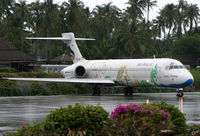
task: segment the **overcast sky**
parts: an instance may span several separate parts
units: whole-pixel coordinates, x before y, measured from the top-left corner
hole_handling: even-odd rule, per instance
[[[114,3],[112,4],[114,5],[121,9],[127,9],[125,8],[129,5],[125,4],[126,2],[127,4],[128,0],[81,0],[84,4],[86,6],[90,8],[90,11],[95,8],[96,5],[100,5],[109,3],[110,2]],[[158,6],[153,8],[152,10],[151,8],[150,15],[150,19],[151,19],[155,18],[158,14],[159,9],[162,9],[166,4],[171,3],[177,4],[178,2],[178,0],[157,0],[157,4]],[[200,6],[200,0],[187,0],[188,3],[190,3],[197,4],[199,8]],[[60,4],[64,1],[68,2],[68,0],[53,0],[55,4],[56,3]],[[26,0],[28,4],[29,3],[36,1],[37,0]],[[39,0],[42,2],[45,0]],[[17,1],[19,0],[15,0]]]

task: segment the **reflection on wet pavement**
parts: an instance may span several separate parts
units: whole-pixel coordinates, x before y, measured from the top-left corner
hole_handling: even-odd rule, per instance
[[[183,97],[178,97],[179,105],[179,110],[183,113],[184,113],[183,110]]]
[[[122,95],[98,96],[34,96],[12,97],[0,97],[0,133],[5,133],[15,131],[20,128],[24,125],[28,123],[40,122],[44,121],[46,115],[56,108],[65,107],[69,105],[73,105],[77,103],[80,103],[84,105],[99,105],[105,108],[110,113],[114,108],[120,104],[125,105],[130,104],[134,104],[147,103],[147,98],[150,103],[163,101],[169,104],[175,105],[177,107],[184,113],[186,114],[187,124],[193,123],[196,124],[200,124],[200,93],[185,93],[183,100],[179,97],[177,101],[176,93],[136,93],[131,96],[127,97]]]

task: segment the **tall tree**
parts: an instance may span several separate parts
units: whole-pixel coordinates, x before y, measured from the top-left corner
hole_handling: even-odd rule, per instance
[[[66,4],[66,2],[64,3],[66,7],[67,15],[66,20],[69,27],[69,30],[75,33],[77,33],[81,35],[83,35],[83,33],[87,30],[88,18],[88,14],[85,14],[90,10],[86,8],[85,9],[83,2],[79,0],[69,0]]]
[[[99,40],[103,40],[102,38],[110,38],[111,35],[114,29],[115,28],[119,21],[120,10],[115,6],[112,5],[112,3],[107,3],[109,4],[104,4],[101,6],[96,6],[92,13],[94,17],[93,18],[93,29],[96,29],[95,34],[98,36]],[[100,38],[101,36],[101,39]]]
[[[43,24],[42,26],[44,10],[44,5],[42,3],[41,4],[39,0],[35,1],[37,2],[32,2],[32,3],[28,5],[29,11],[29,26],[30,32],[31,30],[34,35],[32,36],[44,36],[43,31]]]
[[[175,15],[176,17],[175,16],[177,28],[177,37],[179,40],[182,36],[182,31],[183,23],[185,19],[185,17],[184,10],[185,10],[187,5],[187,1],[183,0],[179,0],[179,3],[176,10],[177,10]]]
[[[153,19],[153,28],[155,31],[155,37],[156,35],[155,39],[157,36],[160,40],[163,32],[165,36],[166,33],[165,28],[165,24],[164,17],[160,15],[155,18],[157,19]]]
[[[14,6],[15,1],[13,0],[1,0],[0,5],[0,36],[4,37],[6,36],[2,34],[10,27],[8,27],[10,23],[8,17],[12,14],[12,10]]]
[[[197,5],[196,4],[194,5],[195,4],[191,4],[187,6],[185,10],[186,22],[190,23],[189,24],[189,34],[191,34],[193,27],[194,22],[195,23],[195,27],[196,29],[198,25],[197,25],[199,18],[200,13],[199,15],[199,9]]]
[[[42,22],[44,26],[44,35],[48,37],[53,36],[54,36],[52,32],[54,31],[56,27],[54,23],[57,18],[58,8],[57,10],[57,5],[55,4],[53,4],[53,0],[45,0],[43,7],[44,7],[43,19]],[[51,46],[51,41],[47,40],[46,43],[46,51],[45,49],[46,55],[46,59],[48,59],[49,58],[51,54],[50,50]]]
[[[134,20],[139,19],[137,18],[141,19],[143,15],[143,12],[142,12],[145,8],[146,2],[143,0],[129,0],[126,4],[130,5],[129,6],[128,8],[127,6],[127,11],[126,11],[129,15],[130,18]]]
[[[138,48],[136,37],[137,37],[138,27],[137,28],[139,21],[137,20],[141,20],[143,15],[143,11],[145,8],[146,2],[143,0],[130,0],[127,2],[128,6],[126,11],[127,15],[128,28],[127,35],[128,33],[127,38],[128,38],[126,44],[126,48],[130,50],[130,55],[131,59],[133,56],[133,52],[136,51],[137,46]]]
[[[161,11],[161,13],[160,11],[162,18],[163,16],[163,20],[165,23],[165,27],[168,28],[168,39],[170,36],[172,27],[173,27],[175,21],[175,17],[176,7],[174,4],[167,4]]]
[[[151,1],[153,0],[144,0],[145,2],[145,4],[147,12],[147,23],[149,23],[149,15],[150,9],[154,8],[153,7],[157,5],[157,1],[155,0]]]

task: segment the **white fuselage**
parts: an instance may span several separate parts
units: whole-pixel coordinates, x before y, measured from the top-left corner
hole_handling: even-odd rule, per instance
[[[184,67],[182,63],[176,60],[172,59],[166,59],[162,58],[164,59],[136,59],[102,60],[83,60],[76,63],[68,67],[63,69],[60,74],[63,74],[65,78],[77,78],[76,74],[75,73],[75,69],[79,66],[81,66],[85,68],[85,72],[84,77],[79,78],[110,79],[116,82],[116,84],[121,85],[129,86],[148,87],[162,87],[177,88],[181,88],[186,87],[193,83],[194,80],[193,77],[188,70]]]

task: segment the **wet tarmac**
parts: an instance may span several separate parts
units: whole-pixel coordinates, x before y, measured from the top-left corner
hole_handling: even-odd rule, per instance
[[[133,104],[145,103],[149,99],[150,103],[163,101],[169,104],[176,105],[174,106],[179,107],[182,112],[186,114],[187,124],[200,124],[200,93],[191,93],[185,93],[183,100],[176,97],[176,93],[141,93],[143,94],[137,93],[133,94],[130,98],[122,95],[98,96],[33,96],[11,97],[0,97],[0,134],[4,134],[9,132],[13,132],[20,128],[27,123],[31,124],[35,122],[41,122],[45,120],[46,115],[56,108],[65,107],[69,105],[73,105],[79,103],[86,105],[99,105],[103,107],[108,111],[111,112],[117,105],[122,104],[122,105]]]

